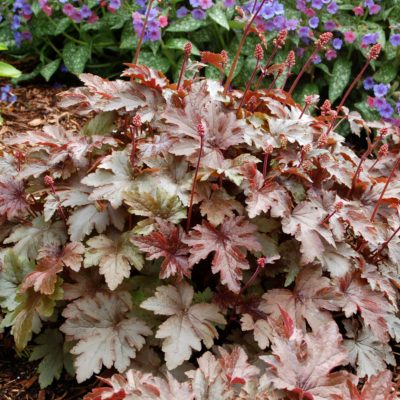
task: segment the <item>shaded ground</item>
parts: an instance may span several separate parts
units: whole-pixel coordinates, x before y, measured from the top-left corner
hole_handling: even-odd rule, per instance
[[[69,129],[79,129],[85,121],[85,118],[61,108],[57,107],[57,94],[68,88],[38,87],[29,86],[15,89],[12,92],[17,96],[17,100],[14,104],[0,103],[1,114],[4,120],[3,126],[0,126],[0,136],[8,136],[16,132],[30,130],[40,129],[43,125],[50,124],[60,124]]]

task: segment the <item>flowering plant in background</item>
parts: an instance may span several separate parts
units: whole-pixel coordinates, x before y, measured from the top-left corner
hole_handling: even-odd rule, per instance
[[[263,2],[259,0],[197,0],[165,1],[153,2],[142,41],[141,61],[177,80],[184,57],[182,49],[187,39],[193,44],[193,58],[197,58],[202,50],[217,52],[225,50],[232,61],[240,42],[240,32],[246,22],[257,8],[262,6],[253,23],[253,28],[265,35],[268,44],[284,29],[288,32],[287,45],[278,52],[278,61],[283,61],[292,48],[296,47],[296,57],[305,60],[310,56],[316,36],[324,32],[331,32],[333,36],[331,46],[316,54],[304,74],[294,96],[299,102],[308,94],[326,93],[332,103],[337,102],[344,89],[354,77],[352,72],[361,67],[370,47],[379,42],[383,47],[383,55],[379,60],[371,64],[369,73],[377,84],[391,85],[383,100],[377,100],[377,106],[372,106],[373,91],[353,91],[347,104],[353,104],[367,120],[383,118],[399,124],[397,106],[399,100],[398,79],[400,36],[400,4],[388,0],[374,1],[294,0],[286,1],[270,0]],[[67,79],[64,71],[75,74],[86,71],[112,77],[120,72],[122,63],[131,61],[141,35],[148,2],[144,0],[83,0],[79,2],[68,0],[4,0],[0,6],[0,41],[7,42],[9,57],[35,56],[37,61],[32,71],[30,60],[28,71],[18,79],[30,79],[39,75],[48,80],[56,74],[57,78]],[[247,40],[236,65],[233,78],[235,86],[244,88],[255,64],[252,54],[257,38],[252,36]],[[217,78],[221,72],[213,65],[208,65],[201,73],[210,78]],[[339,129],[342,134],[350,133],[349,124],[342,124]],[[268,58],[275,49],[270,44],[265,50]],[[278,83],[283,83],[284,73],[277,77]],[[293,72],[298,72],[298,66],[294,66]],[[358,88],[364,88],[361,81]],[[270,85],[263,81],[261,85]]]
[[[306,60],[300,62],[292,49],[279,61],[290,37],[283,28],[269,44],[268,31],[257,28],[265,0],[246,13],[238,10],[241,28],[235,53],[200,51],[200,62],[193,59],[194,45],[186,40],[181,49],[183,56],[176,80],[169,80],[163,73],[140,62],[146,44],[147,26],[154,19],[152,3],[147,6],[133,62],[127,64],[121,79],[109,80],[86,72],[79,76],[84,85],[60,94],[61,106],[72,107],[90,119],[80,132],[53,125],[38,131],[25,131],[1,138],[0,187],[0,329],[9,329],[19,352],[29,347],[31,361],[39,361],[39,384],[45,388],[65,370],[82,383],[96,374],[104,385],[85,395],[85,400],[128,399],[220,399],[224,400],[287,399],[344,400],[357,398],[395,400],[392,370],[397,366],[392,345],[400,341],[398,300],[400,284],[399,128],[387,122],[366,122],[359,113],[346,108],[356,86],[382,54],[381,43],[369,46],[364,62],[335,105],[317,95],[306,95],[301,105],[291,98],[316,59],[332,48],[333,32],[323,32],[310,45]],[[346,120],[354,134],[367,136],[367,148],[360,154],[355,153],[336,130]],[[257,42],[248,57],[254,60],[243,91],[235,87],[234,78],[251,41]],[[390,89],[370,81],[377,98],[383,99]],[[218,72],[216,80],[204,76],[210,66]],[[111,367],[118,372],[110,377]]]

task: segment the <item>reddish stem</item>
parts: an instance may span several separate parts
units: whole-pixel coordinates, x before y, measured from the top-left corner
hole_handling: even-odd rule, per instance
[[[257,16],[266,1],[267,0],[262,0],[262,1],[260,5],[255,12],[246,26],[245,30],[243,34],[237,51],[235,55],[235,57],[233,61],[226,81],[224,86],[224,90],[223,94],[226,95],[228,91],[231,82],[233,78],[233,74],[235,70],[239,57],[246,39],[250,31],[250,29],[254,20]]]
[[[357,83],[361,78],[370,64],[372,58],[368,58],[365,64],[359,73],[348,88],[343,97],[336,110],[337,111],[336,116],[332,119],[331,123],[328,128],[327,135],[329,134],[332,129],[341,110],[345,102]]]
[[[306,103],[305,104],[299,117],[299,120],[302,118],[309,105],[310,104]]]
[[[135,127],[130,127],[130,128],[132,139],[131,138],[132,147],[130,155],[130,162],[133,170],[135,167],[135,162],[136,144],[136,138],[137,128]]]
[[[186,66],[187,61],[189,57],[190,56],[186,53],[185,52],[180,72],[177,84],[177,91],[179,91],[180,86]]]
[[[358,179],[359,173],[360,175],[362,165],[363,163],[369,156],[377,146],[381,140],[383,136],[382,132],[380,135],[372,146],[371,147],[370,140],[369,138],[368,141],[368,147],[361,157],[360,160],[359,164],[355,173],[352,180],[352,185],[350,189],[347,194],[347,197],[350,197],[354,189]],[[329,128],[327,133],[328,134],[329,132]]]
[[[375,255],[374,254],[374,259],[377,259],[380,255],[383,250],[387,247],[389,243],[397,234],[400,230],[400,225],[392,234],[380,247],[377,251]]]
[[[303,66],[301,70],[297,76],[295,80],[292,84],[288,92],[290,94],[292,94],[297,85],[301,78],[304,73],[311,63],[313,59],[317,53],[317,48],[310,56],[306,62]]]
[[[268,91],[272,89],[276,82],[278,78],[282,75],[282,71],[280,69],[278,72],[271,83],[267,90],[268,90]]]
[[[263,174],[264,180],[266,179],[268,163],[269,157],[269,153],[265,152],[264,152],[263,169]]]
[[[143,27],[141,32],[136,50],[134,59],[133,63],[136,65],[138,61],[138,58],[140,53],[141,47],[143,40],[149,17],[149,16],[154,0],[149,0],[149,3],[147,8],[144,22]]]
[[[393,177],[400,162],[400,156],[396,161],[393,168],[392,169],[384,187],[378,200],[376,204],[370,219],[371,222],[373,222],[378,210],[383,198],[384,194],[386,191],[388,187],[390,182]]]
[[[240,102],[239,107],[240,108],[242,107],[245,100],[245,97],[251,85],[257,71],[259,64],[259,60],[257,60],[257,61],[250,78],[246,85],[245,90],[242,97]]]
[[[186,230],[188,233],[191,224],[191,220],[193,204],[194,195],[196,187],[198,173],[204,145],[204,136],[200,134],[200,149],[198,159],[197,161],[195,173],[192,184],[190,201],[189,206],[187,221]]]

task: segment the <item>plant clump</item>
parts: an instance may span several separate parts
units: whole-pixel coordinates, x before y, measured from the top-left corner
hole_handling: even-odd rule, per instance
[[[220,82],[200,76],[205,63],[217,66],[227,62],[226,54],[204,53],[202,63],[190,63],[191,46],[185,46],[185,58],[177,84],[169,81],[162,73],[138,64],[129,64],[121,79],[110,81],[88,73],[80,76],[85,86],[61,94],[61,103],[93,117],[79,133],[51,125],[40,131],[26,131],[2,140],[0,192],[1,249],[0,304],[3,313],[2,328],[10,328],[19,352],[34,339],[32,359],[40,359],[40,384],[45,387],[66,368],[81,383],[106,368],[119,371],[110,378],[100,378],[107,386],[94,389],[84,400],[97,399],[337,399],[372,398],[395,399],[390,368],[396,364],[391,344],[400,340],[398,302],[400,252],[399,165],[399,131],[388,123],[366,123],[357,112],[351,112],[342,104],[335,111],[328,100],[318,109],[319,97],[307,96],[302,107],[281,87],[251,90],[266,67],[271,74],[290,73],[294,58],[283,64],[263,63],[262,41],[254,50],[257,66],[244,92],[229,87],[235,65]],[[364,131],[370,147],[360,157],[335,130],[345,120],[357,135]],[[332,36],[326,34],[316,41],[315,52],[327,45]],[[246,25],[244,37],[251,31]]]

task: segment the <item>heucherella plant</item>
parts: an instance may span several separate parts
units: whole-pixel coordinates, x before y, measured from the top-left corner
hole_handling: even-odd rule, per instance
[[[72,107],[91,118],[80,132],[49,125],[40,131],[26,131],[1,139],[0,182],[0,235],[1,239],[0,306],[4,317],[0,327],[9,329],[19,352],[29,346],[32,360],[39,360],[40,384],[46,387],[66,369],[81,383],[96,374],[106,386],[94,388],[84,399],[300,399],[331,400],[395,398],[392,370],[396,363],[392,345],[400,340],[398,302],[400,252],[399,165],[399,128],[388,123],[368,123],[342,103],[338,108],[316,96],[306,96],[305,106],[296,103],[275,78],[294,68],[294,56],[282,63],[269,60],[264,51],[268,41],[253,25],[264,3],[256,4],[243,26],[244,43],[253,33],[261,42],[252,50],[256,63],[245,91],[231,87],[235,64],[226,53],[202,52],[202,63],[191,60],[192,45],[183,45],[185,57],[176,83],[160,72],[138,63],[128,64],[120,79],[110,81],[88,73],[79,75],[85,86],[61,93],[61,106]],[[370,145],[361,157],[347,145],[335,129],[345,119],[356,134],[365,131]],[[200,74],[208,63],[220,71],[219,81],[206,78]],[[315,52],[328,44],[330,34],[316,39]],[[256,89],[259,78],[271,81],[269,89]],[[107,378],[100,375],[112,368],[119,372]],[[371,59],[378,56],[377,47],[369,48]],[[284,32],[272,45],[279,48]],[[290,75],[288,87],[298,79]]]

